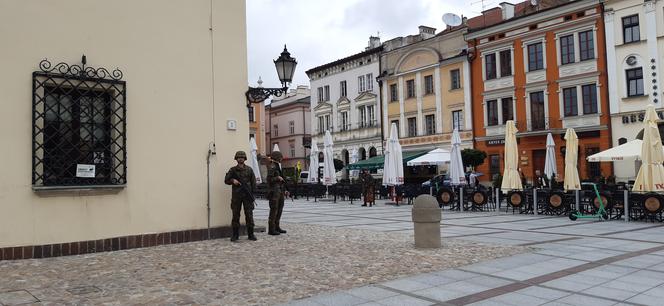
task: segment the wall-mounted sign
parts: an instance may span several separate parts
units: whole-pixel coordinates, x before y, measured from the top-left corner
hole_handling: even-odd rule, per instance
[[[505,140],[503,139],[497,139],[495,140],[490,140],[486,141],[486,145],[488,146],[503,145],[505,144]]]
[[[623,115],[622,118],[622,123],[624,124],[637,123],[644,122],[645,112],[640,112],[642,113],[638,113],[627,115]],[[664,111],[657,111],[658,116],[660,120],[664,120]]]
[[[94,178],[95,176],[95,165],[87,164],[77,164],[76,175],[76,177],[89,178]]]

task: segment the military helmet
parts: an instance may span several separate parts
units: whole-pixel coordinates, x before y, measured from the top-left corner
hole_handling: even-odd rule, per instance
[[[237,160],[239,158],[244,158],[246,161],[247,157],[247,156],[245,152],[243,151],[237,151],[235,154],[235,155],[234,159]]]
[[[279,151],[274,151],[272,152],[271,152],[270,156],[273,160],[280,161],[282,160],[283,156],[281,152]]]

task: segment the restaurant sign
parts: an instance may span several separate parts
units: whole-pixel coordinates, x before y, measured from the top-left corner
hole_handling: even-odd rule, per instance
[[[625,124],[635,123],[644,122],[645,112],[640,112],[642,113],[638,113],[627,115],[623,115],[622,118],[622,123]],[[660,120],[664,120],[664,111],[657,111],[658,116]]]

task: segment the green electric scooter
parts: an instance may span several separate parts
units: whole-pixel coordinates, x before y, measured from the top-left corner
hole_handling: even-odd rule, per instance
[[[593,214],[587,214],[587,215],[573,209],[568,216],[570,220],[574,221],[580,218],[587,218],[585,219],[597,218],[601,219],[608,220],[608,213],[605,208],[604,204],[595,183],[588,182],[586,183],[582,183],[582,185],[592,185],[597,198],[599,202],[599,209]]]

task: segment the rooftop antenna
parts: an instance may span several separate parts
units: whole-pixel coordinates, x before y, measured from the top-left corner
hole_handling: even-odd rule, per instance
[[[458,26],[462,24],[462,20],[461,17],[455,14],[451,13],[445,13],[442,17],[443,22],[449,27],[453,27]]]
[[[479,12],[473,11],[474,13],[478,13],[482,15],[483,22],[483,26],[487,25],[486,24],[486,17],[484,13],[487,7],[493,4],[493,2],[491,2],[485,3],[485,0],[478,0],[480,1],[471,2],[470,4],[471,6],[481,3],[481,11]]]

